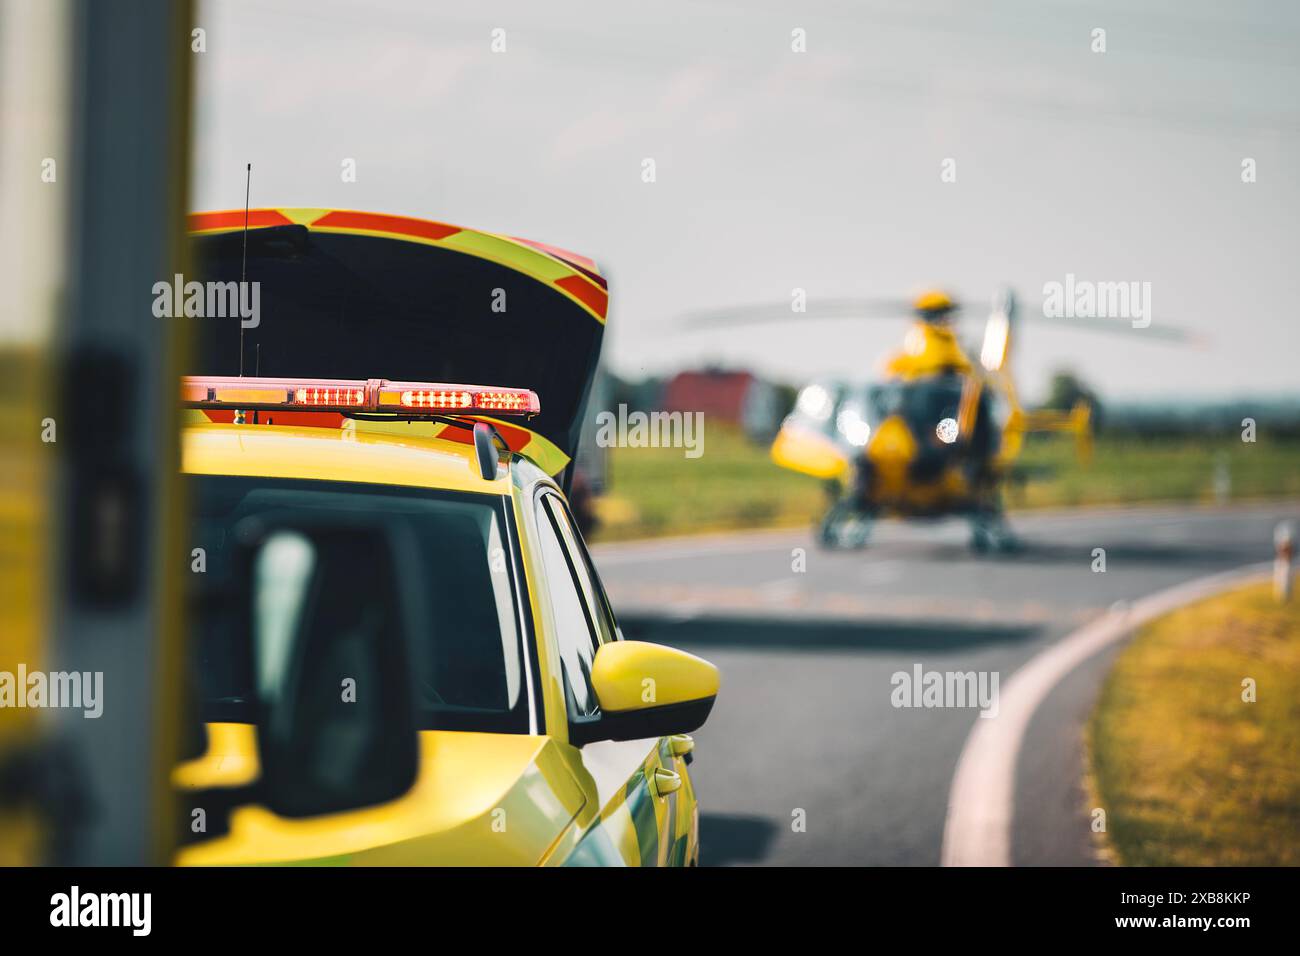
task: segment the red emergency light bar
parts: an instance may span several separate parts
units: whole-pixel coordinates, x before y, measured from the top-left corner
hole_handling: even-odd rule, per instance
[[[194,408],[260,410],[300,410],[346,412],[392,413],[404,417],[430,417],[452,415],[532,416],[540,413],[540,399],[531,390],[477,385],[416,382],[397,382],[381,379],[351,380],[209,376],[184,376],[181,385],[181,398],[183,406]]]

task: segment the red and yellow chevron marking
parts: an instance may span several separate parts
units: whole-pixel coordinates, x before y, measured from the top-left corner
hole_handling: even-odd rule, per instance
[[[557,290],[603,325],[609,306],[607,284],[592,260],[550,245],[417,218],[359,211],[294,208],[262,208],[247,211],[249,229],[296,224],[321,232],[377,236],[438,246],[491,261],[526,275]],[[188,227],[191,234],[200,235],[243,230],[245,222],[245,210],[237,210],[190,213]]]

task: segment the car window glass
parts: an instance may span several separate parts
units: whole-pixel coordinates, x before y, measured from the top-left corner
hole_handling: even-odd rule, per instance
[[[192,576],[191,657],[206,715],[212,720],[253,721],[251,670],[228,609],[218,598],[233,580],[234,528],[243,520],[280,514],[330,517],[392,515],[411,528],[416,546],[417,575],[427,583],[426,598],[436,611],[431,620],[435,630],[413,650],[412,667],[422,728],[487,732],[527,732],[529,722],[515,584],[502,502],[498,497],[361,484],[208,475],[191,478],[192,542],[205,550],[206,573]],[[277,559],[266,571],[282,578],[257,610],[260,622],[274,633],[288,634],[298,612],[294,604],[309,577],[311,555],[291,539],[275,539],[266,555]]]
[[[553,616],[553,627],[565,682],[577,714],[588,715],[597,711],[597,701],[590,677],[595,650],[595,639],[574,574],[573,567],[552,514],[544,499],[538,502],[537,517],[539,544]]]
[[[603,644],[616,639],[614,626],[604,601],[602,592],[589,563],[585,550],[562,502],[555,495],[547,495],[544,501],[565,542],[566,548],[574,558],[573,565],[578,582],[595,624],[599,642]]]

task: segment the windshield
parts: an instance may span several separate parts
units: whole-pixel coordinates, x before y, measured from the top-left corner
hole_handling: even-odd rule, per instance
[[[943,375],[906,382],[895,382],[872,387],[869,396],[869,422],[874,427],[886,418],[896,415],[901,417],[915,434],[932,434],[937,424],[943,420],[957,418],[962,392],[962,379],[955,375]]]
[[[203,572],[189,575],[194,584],[192,658],[207,720],[254,721],[247,641],[239,640],[229,602],[221,599],[232,583],[233,529],[248,516],[270,513],[305,515],[397,515],[411,528],[418,543],[419,577],[426,582],[436,628],[413,658],[423,728],[527,733],[528,720],[516,590],[503,498],[344,483],[219,476],[191,477],[193,524],[190,548],[202,548]]]

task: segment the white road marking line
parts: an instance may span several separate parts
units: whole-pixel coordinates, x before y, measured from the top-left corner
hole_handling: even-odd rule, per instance
[[[798,529],[778,529],[774,530],[737,532],[723,535],[709,535],[696,538],[676,538],[596,545],[590,549],[598,568],[628,563],[648,563],[696,558],[735,553],[756,553],[769,550],[786,550],[791,546],[806,546],[812,542],[808,533]]]
[[[1010,866],[1015,767],[1025,734],[1039,704],[1071,670],[1148,621],[1195,601],[1269,576],[1270,564],[1257,564],[1197,579],[1162,591],[1107,614],[1077,630],[1029,660],[1004,685],[999,696],[999,712],[997,718],[976,720],[959,758],[951,786],[941,854],[942,866]]]

